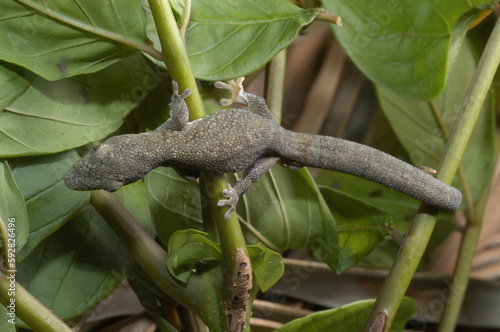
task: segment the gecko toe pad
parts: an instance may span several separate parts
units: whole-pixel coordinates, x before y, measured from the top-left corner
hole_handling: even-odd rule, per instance
[[[219,207],[228,206],[229,206],[229,208],[224,215],[225,220],[228,220],[236,209],[236,205],[239,199],[239,196],[232,186],[228,183],[228,189],[224,189],[222,192],[223,196],[229,198],[226,200],[219,200],[217,204]]]
[[[236,81],[232,80],[228,81],[228,83],[218,81],[214,83],[215,87],[221,89],[228,89],[231,93],[231,99],[221,99],[219,104],[223,106],[229,106],[233,103],[240,103],[246,105],[248,104],[248,100],[242,84],[245,78],[240,76]]]

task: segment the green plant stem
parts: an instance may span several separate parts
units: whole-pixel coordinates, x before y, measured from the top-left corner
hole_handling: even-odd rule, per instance
[[[472,219],[475,214],[475,210],[473,206],[473,200],[472,195],[469,184],[466,177],[465,171],[460,163],[457,170],[459,178],[462,183],[463,187],[463,199],[467,205],[468,209],[467,218]],[[429,105],[434,116],[442,133],[445,140],[448,140],[450,135],[448,130],[435,104],[431,101]]]
[[[199,278],[192,277],[186,285],[180,283],[170,275],[166,267],[166,258],[167,254],[155,240],[137,223],[133,217],[112,194],[101,190],[99,191],[93,191],[91,195],[91,203],[102,216],[118,236],[143,270],[152,281],[163,291],[179,303],[197,313],[212,330],[221,331],[213,325],[213,308],[205,302],[206,298],[212,296],[215,292],[212,287],[208,288],[205,282]]]
[[[168,1],[164,0],[148,0],[151,8],[162,47],[163,57],[173,79],[178,82],[181,90],[188,88],[192,90],[191,96],[186,99],[190,113],[190,120],[204,117],[205,113],[202,102],[191,67],[189,59],[181,34],[178,29]],[[238,249],[242,250],[248,255],[244,239],[238,219],[234,214],[228,222],[223,219],[223,210],[217,206],[217,202],[223,189],[227,188],[227,182],[222,174],[212,176],[202,172],[200,184],[200,190],[206,194],[211,194],[205,189],[210,187],[217,195],[209,195],[209,206],[203,209],[204,226],[211,237],[217,236],[220,242],[223,259],[223,287],[231,286],[227,282],[233,275],[235,271],[235,255]],[[217,318],[209,317],[214,321],[219,321],[218,328],[228,330],[228,320],[224,314],[225,303],[219,303]],[[251,305],[247,305],[247,313],[251,313]],[[227,303],[230,299],[223,299]],[[228,293],[223,291],[223,295]],[[198,313],[197,309],[193,311]]]
[[[149,0],[149,4],[151,9],[162,47],[163,58],[172,78],[179,83],[180,92],[187,88],[191,89],[191,96],[186,99],[190,114],[190,119],[192,120],[204,117],[205,113],[201,98],[191,66],[187,52],[181,35],[178,28],[168,0]]]
[[[287,50],[285,49],[277,54],[270,62],[267,66],[266,71],[266,81],[265,98],[268,106],[277,122],[281,123],[283,103],[284,86],[286,70],[286,64]]]
[[[36,331],[57,332],[71,332],[72,330],[58,317],[50,310],[41,303],[23,287],[19,283],[15,282],[15,315],[19,318],[31,328]],[[11,287],[11,282],[7,278],[10,274],[8,275],[3,272],[0,272],[0,302],[5,306],[9,306],[12,297],[8,294]],[[0,319],[8,319],[8,317],[3,317]]]
[[[424,252],[435,225],[437,215],[437,211],[428,209],[424,206],[414,219],[401,248],[378,296],[366,326],[365,331],[370,331],[371,321],[379,312],[383,311],[387,312],[388,316],[387,323],[383,331],[388,331],[403,298]]]
[[[227,255],[228,263],[233,264],[234,262],[234,254],[237,249],[243,249],[247,254],[246,244],[244,238],[238,219],[237,214],[234,212],[230,219],[226,221],[223,216],[227,208],[222,208],[217,206],[218,199],[225,199],[221,194],[224,189],[227,189],[227,182],[223,174],[215,174],[206,172],[202,174],[202,182],[200,185],[204,191],[204,195],[207,195],[210,199],[209,207],[206,211],[210,213],[209,224],[213,225],[221,242],[221,249],[223,257]],[[210,193],[205,189],[210,187]],[[210,229],[205,229],[209,232],[210,232]],[[209,186],[205,185],[208,183],[210,184]]]
[[[185,45],[185,36],[190,17],[191,13],[191,0],[185,0],[184,16],[183,19],[181,26],[179,29],[179,32],[184,43]]]
[[[477,223],[472,220],[468,220],[464,231],[462,235],[462,239],[450,288],[449,294],[446,300],[446,305],[441,317],[441,320],[437,331],[442,332],[448,331],[452,332],[454,331],[469,281],[469,275],[481,227],[480,223]]]
[[[438,332],[454,331],[463,301],[469,280],[469,276],[475,250],[479,237],[482,221],[482,216],[478,216],[474,214],[468,220],[463,234],[460,248],[450,289],[450,294],[438,328]],[[470,110],[464,107],[463,115],[455,128],[459,132],[462,123],[469,121],[468,116],[472,117],[475,121],[486,97],[496,71],[500,63],[500,18],[498,18],[485,48],[466,98],[466,100],[471,100]],[[471,131],[467,133],[469,136],[473,128],[467,128]],[[464,148],[467,142],[463,141]],[[483,209],[475,209],[476,212]]]
[[[235,212],[227,222],[224,218],[225,209],[217,206],[218,200],[224,198],[221,194],[223,190],[227,188],[227,182],[223,174],[216,174],[203,172],[200,180],[200,187],[202,191],[202,195],[209,198],[209,205],[203,209],[203,217],[205,229],[212,237],[218,237],[221,248],[223,269],[222,286],[222,294],[224,298],[224,305],[231,302],[232,298],[230,291],[233,277],[237,271],[239,263],[235,260],[237,251],[242,250],[248,256],[245,239],[236,213]],[[246,305],[247,322],[251,313],[251,300]],[[220,322],[226,326],[228,322],[226,317],[222,317],[226,320]]]
[[[7,262],[8,260],[9,254],[8,241],[8,237],[7,232],[8,234],[7,228],[2,218],[0,216],[0,233],[2,241],[4,252],[4,262]],[[0,265],[0,269],[2,268]],[[7,268],[6,268],[7,270],[9,269]]]
[[[437,178],[446,183],[451,183],[466,147],[497,68],[500,61],[500,24],[498,19],[472,80],[451,134],[442,156]],[[405,240],[377,299],[365,330],[369,330],[371,321],[379,311],[386,311],[389,317],[383,331],[388,331],[419,262],[428,243],[436,222],[438,211],[433,210],[423,205],[413,222]],[[454,298],[450,302],[454,302],[449,309],[452,313],[447,320],[446,325],[453,330],[465,291],[464,284],[457,284],[455,289],[450,292]],[[472,240],[463,240],[468,252],[474,250],[473,239],[478,231],[474,230],[467,236]],[[464,271],[458,273],[457,281],[461,282],[468,277],[468,268],[464,277],[465,267],[459,267]],[[468,253],[464,259],[468,259],[471,253]]]

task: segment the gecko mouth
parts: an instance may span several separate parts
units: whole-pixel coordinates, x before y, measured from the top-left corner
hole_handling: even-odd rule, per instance
[[[81,177],[71,178],[66,177],[65,180],[66,185],[69,189],[78,191],[82,191],[101,190],[99,189],[105,190],[109,192],[113,192],[119,189],[123,185],[121,182],[115,181],[108,179],[92,179],[92,183],[85,183],[86,178]]]
[[[72,190],[83,191],[97,190],[101,189],[105,190],[109,192],[113,192],[117,190],[124,184],[123,181],[117,180],[112,179],[111,176],[104,178],[97,178],[86,173],[82,173],[81,171],[77,171],[72,167],[67,173],[64,180],[67,187]]]

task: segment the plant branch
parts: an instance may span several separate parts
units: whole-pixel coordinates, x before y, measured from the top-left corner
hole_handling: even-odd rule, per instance
[[[71,332],[72,330],[58,317],[50,310],[41,303],[20,284],[15,281],[15,315],[18,317],[31,328],[36,331],[59,332]],[[11,287],[11,282],[8,275],[1,271],[0,272],[0,301],[6,308],[11,302],[12,296],[9,296],[9,292]],[[2,317],[2,319],[7,319],[6,317]]]
[[[222,191],[227,188],[227,182],[223,174],[216,174],[203,172],[200,180],[200,187],[203,196],[209,197],[209,205],[203,209],[203,217],[205,229],[212,237],[217,236],[221,247],[222,259],[222,293],[227,317],[219,317],[223,325],[228,327],[228,331],[240,331],[243,326],[249,327],[248,323],[251,312],[251,301],[248,301],[248,296],[251,289],[252,276],[252,272],[245,240],[237,215],[235,212],[227,222],[224,218],[225,210],[217,206],[218,200],[223,198],[221,195]],[[247,282],[240,282],[238,275],[241,275],[241,266],[245,268],[244,272],[248,277]],[[241,293],[245,296],[240,301],[234,302],[234,298],[239,298]]]
[[[224,220],[222,209],[217,206],[218,197],[223,189],[227,188],[227,182],[222,174],[213,175],[202,172],[200,184],[200,191],[209,197],[209,206],[203,209],[203,217],[205,228],[210,236],[214,237],[216,232],[219,237],[223,259],[223,278],[222,282],[224,302],[219,308],[218,327],[222,329],[230,328],[236,318],[233,314],[226,317],[221,313],[226,312],[233,296],[228,290],[233,284],[233,278],[238,272],[239,263],[237,254],[242,252],[248,257],[245,241],[236,214],[229,221]],[[188,88],[192,89],[191,96],[186,100],[190,113],[191,120],[206,116],[190,64],[188,55],[180,33],[178,29],[168,1],[164,0],[149,0],[150,5],[161,42],[164,60],[172,76],[179,84],[182,89]],[[247,305],[247,311],[243,308],[243,323],[245,320],[246,313],[251,311],[251,306]],[[212,189],[211,194],[207,190],[208,186]],[[218,195],[211,195],[214,191]],[[251,271],[249,277],[251,281]]]
[[[475,215],[475,211],[474,204],[470,187],[469,183],[466,177],[464,168],[460,163],[457,170],[458,175],[463,187],[463,197],[467,205],[467,220],[473,220]],[[431,101],[429,105],[434,116],[442,133],[445,140],[448,140],[450,135],[448,130],[435,104]]]
[[[334,15],[330,13],[321,11],[317,13],[317,15],[316,20],[320,21],[324,21],[338,26],[342,26],[342,20],[340,16]]]
[[[4,253],[4,262],[8,262],[9,253],[8,240],[8,234],[7,236],[8,231],[6,226],[2,218],[0,216],[0,233],[3,245]],[[3,268],[4,267],[0,266],[0,270],[3,270]],[[6,265],[5,270],[9,270]]]
[[[270,62],[267,66],[266,71],[266,81],[265,100],[277,123],[281,123],[283,103],[284,86],[286,71],[286,64],[287,50],[285,49],[277,54]]]
[[[185,45],[185,36],[187,28],[187,27],[189,23],[191,12],[191,0],[186,0],[185,3],[184,15],[182,23],[180,29],[179,27],[179,32],[184,43]]]
[[[498,19],[471,82],[460,111],[442,156],[437,178],[446,183],[451,183],[459,165],[491,83],[500,61],[500,24]],[[438,211],[428,207],[423,204],[412,224],[406,238],[405,244],[401,248],[388,276],[377,299],[368,321],[369,322],[380,312],[384,311],[389,315],[383,331],[388,331],[419,262],[428,243],[436,222]],[[451,293],[457,292],[453,304],[445,309],[452,311],[454,316],[458,315],[465,290],[465,284],[456,284]],[[453,329],[456,318],[452,317],[448,320],[449,328]],[[366,330],[372,328],[368,322]],[[475,236],[474,231],[471,237]]]
[[[143,270],[147,275],[160,289],[182,305],[197,313],[212,330],[220,331],[213,323],[213,306],[218,305],[213,303],[209,305],[204,300],[208,296],[213,296],[215,290],[211,287],[206,287],[206,282],[200,278],[192,276],[186,285],[179,282],[169,273],[166,267],[166,258],[167,254],[161,247],[137,222],[131,214],[125,209],[114,195],[101,190],[97,191],[93,191],[91,195],[91,203],[102,216],[118,236]]]
[[[163,60],[169,70],[171,77],[178,82],[181,92],[185,89],[191,89],[191,95],[186,100],[189,110],[191,120],[204,117],[205,113],[201,98],[184,43],[178,28],[171,8],[168,0],[149,0],[149,2],[162,47]]]
[[[463,108],[462,116],[454,129],[458,136],[467,135],[467,139],[462,138],[460,148],[464,149],[466,145],[473,128],[466,126],[467,122],[475,122],[485,100],[495,74],[500,63],[500,17],[497,17],[496,23],[485,48],[470,86]],[[482,209],[476,209],[469,212],[472,214],[469,218],[464,232],[450,289],[450,296],[444,311],[442,317],[438,330],[439,332],[454,331],[463,301],[469,280],[469,276],[475,250],[479,237],[482,221],[482,212],[480,217],[474,211],[484,210]],[[500,7],[495,3],[497,14]],[[453,145],[450,143],[450,151],[457,143]],[[443,161],[443,167],[447,166]],[[461,133],[462,129],[466,133]]]

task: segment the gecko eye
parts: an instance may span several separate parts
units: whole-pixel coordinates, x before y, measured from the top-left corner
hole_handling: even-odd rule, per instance
[[[96,146],[95,145],[92,149],[93,152],[97,151],[99,149],[100,145]]]

